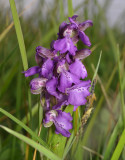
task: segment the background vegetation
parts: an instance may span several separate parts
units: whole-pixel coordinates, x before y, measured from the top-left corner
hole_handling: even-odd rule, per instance
[[[0,128],[0,160],[24,160],[33,159],[34,152],[34,148],[37,148],[40,152],[36,151],[36,160],[47,158],[42,155],[49,155],[53,157],[48,151],[44,150],[33,142],[38,141],[45,146],[43,141],[47,141],[46,137],[47,129],[42,127],[40,138],[37,136],[42,116],[42,110],[39,109],[39,97],[34,95],[30,95],[27,87],[30,80],[29,78],[26,82],[24,75],[20,72],[27,68],[27,64],[25,54],[25,48],[29,67],[36,65],[34,57],[35,53],[35,48],[40,45],[48,48],[51,41],[57,38],[58,27],[61,22],[67,20],[68,15],[72,12],[71,1],[55,0],[50,1],[41,0],[37,4],[35,0],[24,9],[21,2],[16,1],[16,6],[18,2],[18,15],[20,15],[20,22],[24,39],[25,47],[21,39],[21,32],[17,31],[16,34],[11,13],[12,5],[11,9],[4,11],[1,4],[0,9],[0,85],[0,108],[5,109],[0,111],[0,121],[1,127],[6,126],[11,129],[11,131],[6,128]],[[93,53],[83,61],[87,69],[89,78],[92,79],[95,71],[92,66],[96,67],[100,55],[100,51],[102,51],[101,61],[99,66],[97,78],[97,83],[95,88],[96,100],[93,105],[94,109],[92,114],[84,128],[84,132],[76,149],[76,144],[77,140],[73,141],[73,137],[68,141],[66,150],[62,154],[66,160],[72,159],[87,160],[112,159],[116,160],[118,159],[125,160],[125,155],[124,148],[125,140],[124,125],[123,120],[125,116],[124,114],[125,72],[124,70],[125,66],[125,31],[119,25],[121,21],[125,24],[124,14],[121,15],[116,24],[111,27],[106,17],[107,10],[109,9],[111,1],[105,0],[102,7],[96,0],[85,0],[75,7],[73,4],[73,10],[75,14],[79,13],[79,19],[81,22],[88,19],[93,20],[94,26],[86,31],[86,34],[89,35],[92,45]],[[33,13],[28,16],[26,14],[34,4],[37,6]],[[26,137],[22,137],[21,134],[35,141],[31,141],[32,147],[30,146],[30,142],[28,138],[28,144],[24,143]],[[26,60],[22,62],[20,50],[21,48],[23,54],[22,57]],[[51,149],[60,157],[60,153],[57,153],[56,148]],[[79,49],[84,47],[82,43],[78,43]],[[10,134],[15,134],[20,140]],[[19,35],[19,42],[18,44],[17,35]],[[22,123],[19,122],[14,117],[19,119]],[[17,131],[21,135],[16,135]],[[19,18],[15,16],[16,21]],[[30,126],[27,129],[25,125]],[[5,132],[3,129],[4,129],[10,133]],[[55,157],[51,159],[57,159]]]

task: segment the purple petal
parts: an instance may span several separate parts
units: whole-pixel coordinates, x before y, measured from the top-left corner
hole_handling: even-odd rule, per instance
[[[84,31],[89,27],[93,26],[93,24],[92,20],[88,20],[84,21],[84,22],[79,24],[79,26],[80,30]]]
[[[56,55],[49,49],[43,48],[45,47],[38,46],[37,48],[36,46],[36,51],[39,55],[40,56],[44,58],[52,58]]]
[[[53,71],[54,65],[52,60],[51,59],[47,59],[43,64],[41,69],[41,73],[43,77],[50,79],[53,75]]]
[[[65,30],[65,28],[66,28],[68,24],[64,22],[63,21],[59,27],[59,31],[58,35],[59,37],[57,38],[63,38],[63,34]]]
[[[67,102],[68,98],[68,96],[66,95],[60,95],[60,97],[57,101],[57,104],[52,107],[52,109],[59,109],[64,105],[68,105],[70,103]]]
[[[90,47],[91,45],[91,43],[88,36],[83,32],[81,31],[78,32],[80,38],[84,44]]]
[[[60,39],[55,41],[54,45],[54,49],[58,51],[60,51],[60,53],[64,53],[68,51],[69,51],[71,55],[75,55],[75,51],[77,50],[72,41],[70,38],[64,37],[66,38]]]
[[[82,62],[77,59],[76,58],[75,62],[70,65],[69,64],[69,68],[70,72],[77,76],[79,77],[77,78],[83,78],[83,80],[86,76],[87,78],[87,72],[85,67],[82,63]]]
[[[53,123],[53,119],[58,115],[57,111],[53,110],[49,110],[51,111],[46,112],[45,117],[43,120],[44,127],[50,127]]]
[[[89,49],[83,49],[76,51],[76,55],[73,57],[79,59],[84,59],[91,54],[91,50]]]
[[[75,21],[78,16],[79,15],[73,15],[71,18]]]
[[[72,28],[73,27],[75,29],[79,28],[78,27],[78,25],[74,18],[69,17],[69,20],[71,24],[73,24]]]
[[[67,70],[67,67],[65,62],[67,61],[63,58],[60,60],[58,60],[57,67],[57,73],[59,73],[63,71],[63,70]]]
[[[39,56],[39,55],[36,51],[35,59],[37,64],[41,67],[43,63],[44,59],[43,57]]]
[[[28,77],[36,74],[40,72],[40,67],[39,66],[36,66],[29,68],[27,71],[21,72],[25,74],[25,77]]]
[[[32,79],[30,83],[31,93],[36,94],[40,94],[42,92],[42,88],[46,86],[45,85],[47,80],[46,78],[36,78]]]
[[[71,117],[70,113],[63,112],[60,110],[56,111],[58,112],[58,116],[54,118],[53,122],[54,122],[56,128],[56,132],[59,133],[60,133],[64,136],[66,137],[70,137],[71,134],[68,130],[72,129],[72,123],[69,121],[72,121],[72,117]]]
[[[82,82],[80,84],[76,85],[75,85],[72,87],[68,89],[67,90],[68,96],[68,100],[69,104],[76,106],[84,105],[87,101],[85,98],[90,95],[89,89],[90,85],[89,82],[91,81],[86,81]]]
[[[46,86],[46,88],[49,93],[50,94],[56,97],[57,98],[59,98],[59,94],[56,89],[57,89],[57,82],[58,84],[57,78],[53,77],[51,80],[47,81]]]
[[[60,92],[61,91],[63,93],[65,93],[65,89],[71,87],[72,83],[77,84],[80,82],[79,78],[71,73],[67,71],[65,71],[60,74],[59,84],[58,88]]]
[[[67,62],[70,64],[72,61],[72,54],[71,56],[68,52],[65,57]]]

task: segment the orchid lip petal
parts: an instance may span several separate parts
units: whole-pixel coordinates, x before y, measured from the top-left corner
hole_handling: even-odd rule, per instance
[[[82,62],[77,59],[75,59],[75,62],[70,65],[69,64],[69,69],[71,73],[72,73],[80,78],[83,78],[83,80],[86,76],[87,78],[87,72],[85,67],[82,63]]]

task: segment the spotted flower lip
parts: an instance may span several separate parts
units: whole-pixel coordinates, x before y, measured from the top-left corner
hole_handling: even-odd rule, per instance
[[[80,82],[79,78],[75,75],[67,71],[64,71],[60,73],[60,75],[58,89],[60,92],[65,93],[66,88],[67,88],[71,87],[73,83],[76,84],[78,84]]]
[[[66,91],[68,95],[68,100],[69,104],[76,106],[85,105],[85,104],[87,101],[86,102],[86,97],[90,95],[89,89],[91,85],[90,83],[92,82],[88,80],[89,81],[82,81],[81,83],[77,84],[70,88],[67,88]]]
[[[60,134],[60,132],[63,136],[67,137],[70,137],[71,133],[70,134],[69,130],[72,129],[72,125],[71,120],[72,122],[72,115],[71,117],[70,113],[63,112],[60,110],[52,110],[48,111],[45,115],[45,119],[43,121],[44,126],[47,127],[48,127],[54,123],[54,124],[56,128],[55,132],[57,133],[55,134]]]
[[[31,93],[34,94],[40,94],[43,88],[43,86],[44,88],[47,81],[47,79],[45,78],[35,78],[31,80],[30,85]]]

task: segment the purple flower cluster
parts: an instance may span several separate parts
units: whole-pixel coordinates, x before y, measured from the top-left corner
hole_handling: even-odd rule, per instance
[[[85,49],[77,50],[76,44],[80,39],[87,46],[91,45],[90,41],[88,37],[84,32],[87,28],[93,25],[92,21],[88,20],[80,23],[75,19],[79,16],[75,15],[73,17],[69,17],[69,23],[62,22],[59,28],[58,39],[52,42],[49,50],[39,45],[36,49],[36,53],[35,58],[38,66],[31,67],[26,71],[24,71],[25,77],[31,76],[37,74],[40,76],[31,80],[30,85],[31,92],[34,94],[41,94],[41,103],[43,98],[45,99],[44,104],[44,109],[45,117],[43,123],[45,127],[49,127],[54,123],[56,130],[54,131],[58,134],[61,133],[64,137],[68,137],[72,134],[68,131],[72,128],[72,116],[68,113],[61,110],[63,106],[67,106],[70,104],[74,106],[74,112],[79,105],[85,105],[86,101],[86,97],[90,95],[89,89],[91,81],[90,80],[84,81],[83,79],[87,77],[87,72],[85,67],[80,60],[84,59],[92,53],[89,49]]]

